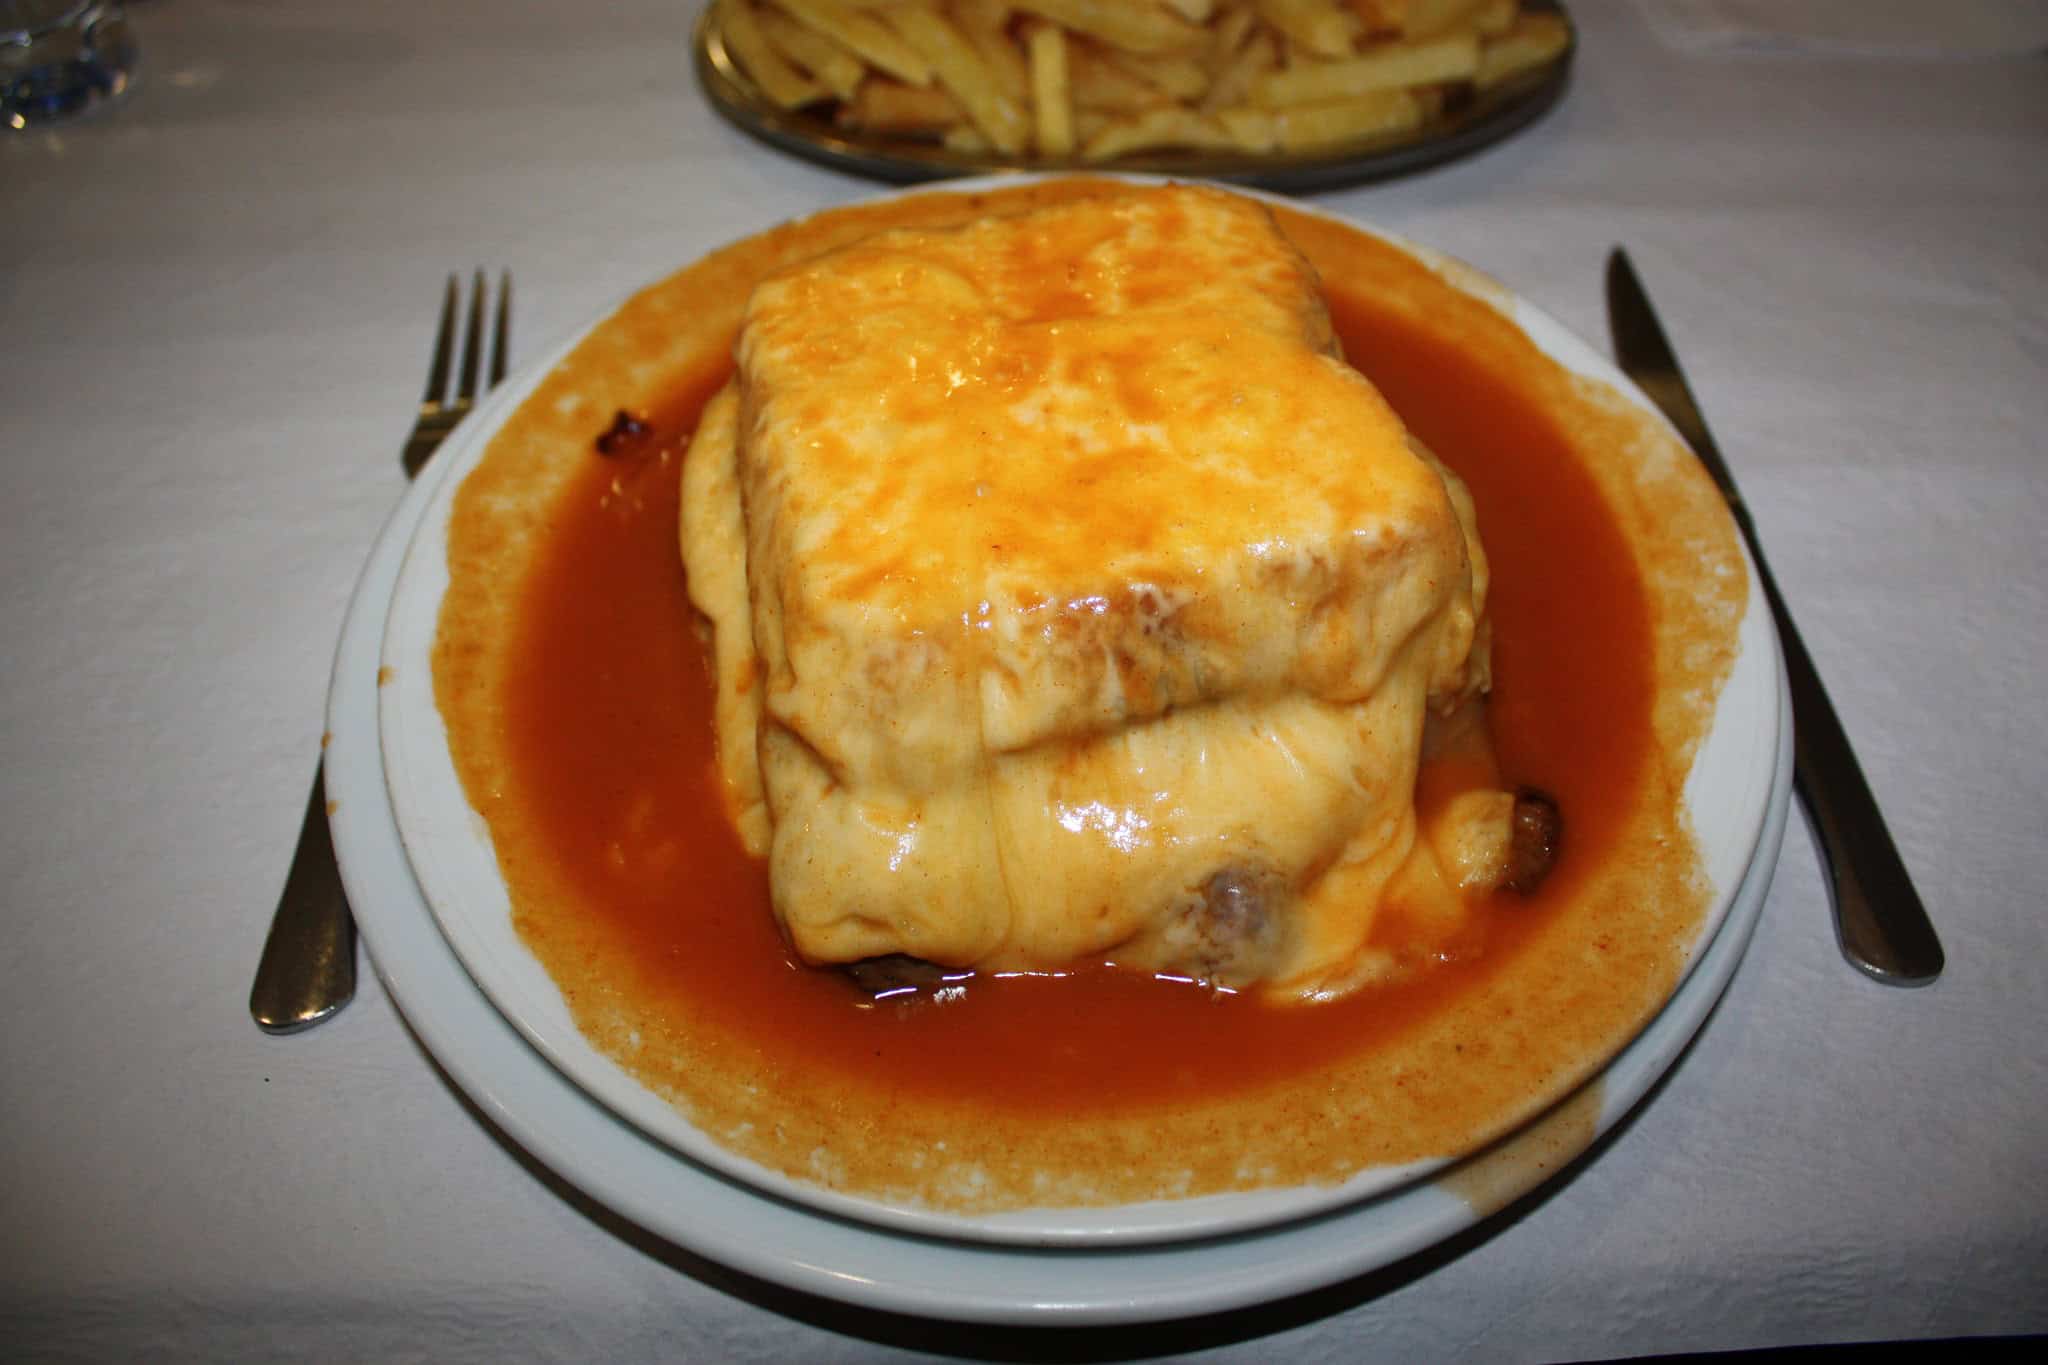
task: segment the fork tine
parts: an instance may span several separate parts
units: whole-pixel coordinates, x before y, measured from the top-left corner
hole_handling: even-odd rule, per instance
[[[455,405],[465,410],[475,398],[483,336],[484,314],[484,297],[487,290],[486,278],[480,268],[474,274],[462,350],[461,367]]]
[[[508,269],[501,272],[493,335],[492,360],[486,388],[494,388],[505,378],[508,361],[509,337],[509,315],[512,287]]]
[[[424,405],[438,405],[445,391],[453,349],[453,332],[458,303],[458,278],[452,272],[448,278],[430,366],[430,372],[422,400]]]

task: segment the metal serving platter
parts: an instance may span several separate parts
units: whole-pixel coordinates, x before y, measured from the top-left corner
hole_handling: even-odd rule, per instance
[[[777,149],[846,172],[898,184],[1009,171],[1119,171],[1217,180],[1292,194],[1310,193],[1398,177],[1466,155],[1516,133],[1546,113],[1565,92],[1577,46],[1577,32],[1561,2],[1546,0],[1525,7],[1564,16],[1569,36],[1565,49],[1553,60],[1485,90],[1447,98],[1441,110],[1414,129],[1362,139],[1306,153],[1259,154],[1205,151],[1150,151],[1101,161],[957,152],[934,143],[838,127],[828,111],[781,108],[763,94],[727,51],[708,8],[696,27],[693,49],[698,80],[715,110],[743,131]]]

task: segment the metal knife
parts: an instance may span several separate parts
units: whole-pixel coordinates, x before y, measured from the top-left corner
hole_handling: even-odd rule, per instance
[[[1886,826],[1848,740],[1767,565],[1756,531],[1730,470],[1712,438],[1650,302],[1623,249],[1616,247],[1607,261],[1606,294],[1610,326],[1620,366],[1663,412],[1712,475],[1747,541],[1782,641],[1794,716],[1795,788],[1806,808],[1827,866],[1838,941],[1847,961],[1880,982],[1900,986],[1926,985],[1941,973],[1946,957]]]

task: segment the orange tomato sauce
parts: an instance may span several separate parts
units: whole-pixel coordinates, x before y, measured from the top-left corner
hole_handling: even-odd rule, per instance
[[[725,376],[708,370],[650,417],[654,431],[639,454],[610,459],[586,452],[519,607],[517,657],[537,662],[512,681],[505,708],[512,799],[526,805],[556,867],[635,964],[640,979],[620,985],[658,1011],[686,1013],[759,1056],[765,1076],[789,1068],[843,1068],[890,1093],[1038,1112],[1111,1112],[1270,1085],[1396,1037],[1502,968],[1599,859],[1636,795],[1650,748],[1651,658],[1649,610],[1627,544],[1563,436],[1515,385],[1365,299],[1334,291],[1330,306],[1348,357],[1377,384],[1413,431],[1469,483],[1492,567],[1495,679],[1489,718],[1505,780],[1548,790],[1565,814],[1564,854],[1537,896],[1491,896],[1466,936],[1406,980],[1316,1007],[1281,1006],[1096,966],[1056,977],[974,978],[956,1000],[872,1003],[840,973],[796,964],[769,911],[765,868],[744,855],[726,821],[716,771],[710,654],[687,597],[677,544],[678,473],[696,413]],[[1423,798],[1453,779],[1425,770]],[[1383,918],[1383,934],[1401,932],[1397,913]]]

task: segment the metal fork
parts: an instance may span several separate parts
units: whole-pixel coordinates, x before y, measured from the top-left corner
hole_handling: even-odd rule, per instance
[[[323,772],[317,768],[297,845],[256,973],[248,1005],[256,1025],[273,1034],[293,1034],[329,1019],[352,999],[355,985],[355,927],[343,890],[329,831]],[[448,391],[461,291],[456,274],[448,278],[426,386],[416,421],[400,456],[407,478],[414,477],[479,398],[478,381],[485,364],[486,276],[480,268],[474,273],[454,390]],[[500,276],[488,347],[487,392],[504,378],[508,361],[511,290],[509,271]]]
[[[463,338],[458,382],[454,394],[444,397],[450,370],[453,328],[459,301],[458,279],[452,273],[448,279],[430,372],[418,417],[400,459],[408,477],[413,477],[474,404],[482,355],[487,286],[483,270],[477,270],[474,277]],[[485,392],[502,382],[506,372],[511,292],[510,272],[502,272],[490,343],[490,366]]]

